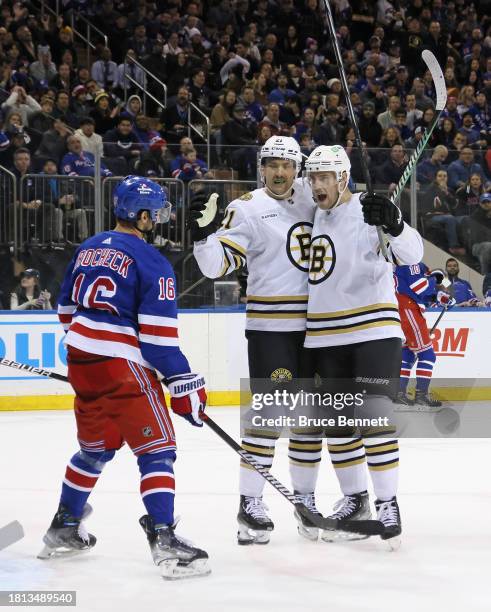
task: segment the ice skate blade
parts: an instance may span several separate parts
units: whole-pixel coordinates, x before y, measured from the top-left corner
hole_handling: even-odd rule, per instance
[[[208,565],[208,558],[201,558],[186,564],[180,563],[178,559],[169,559],[162,561],[159,565],[161,575],[164,580],[178,580],[206,576],[211,573],[211,569]]]
[[[307,526],[303,524],[302,520],[300,515],[295,510],[294,515],[298,523],[297,528],[299,535],[304,538],[310,541],[317,541],[319,537],[319,528]]]
[[[436,413],[440,412],[443,408],[443,406],[436,407],[432,407],[424,405],[419,404],[415,404],[411,406],[403,406],[403,405],[394,408],[393,411],[396,412],[401,412],[422,413]]]
[[[383,540],[387,547],[390,552],[394,552],[398,550],[401,546],[402,540],[400,535],[396,536],[393,536],[395,537],[389,539]]]
[[[75,556],[86,553],[90,551],[92,547],[89,547],[81,549],[71,549],[58,547],[58,548],[45,545],[37,556],[38,559],[43,560],[57,559],[74,557]]]
[[[339,530],[323,530],[320,537],[320,540],[326,543],[336,543],[352,541],[364,540],[369,538],[369,535],[358,534]]]
[[[254,544],[265,545],[269,543],[270,539],[270,531],[265,531],[253,530],[247,526],[239,522],[239,528],[237,534],[237,540],[239,545],[249,545]]]

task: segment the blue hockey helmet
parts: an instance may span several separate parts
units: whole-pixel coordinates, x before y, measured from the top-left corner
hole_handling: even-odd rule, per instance
[[[133,175],[124,178],[117,186],[114,192],[113,198],[114,212],[117,218],[129,221],[136,221],[140,211],[145,210],[149,210],[153,222],[158,223],[166,223],[170,220],[171,204],[167,200],[166,194],[160,185],[150,179]]]

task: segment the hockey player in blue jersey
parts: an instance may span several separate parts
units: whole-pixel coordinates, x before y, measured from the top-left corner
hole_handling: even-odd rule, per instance
[[[92,510],[86,502],[105,465],[125,442],[136,456],[140,472],[140,491],[147,513],[139,521],[148,539],[155,564],[159,565],[163,577],[172,579],[209,574],[208,554],[175,535],[173,463],[176,457],[175,434],[158,376],[162,376],[171,396],[171,409],[194,425],[202,426],[201,414],[207,404],[203,377],[193,372],[179,347],[175,279],[171,265],[155,248],[146,243],[145,236],[153,230],[155,224],[169,221],[170,207],[160,186],[148,179],[129,175],[118,185],[114,193],[114,212],[117,222],[114,230],[100,233],[84,242],[76,252],[67,270],[59,298],[58,315],[66,331],[68,377],[75,391],[75,413],[80,450],[69,461],[63,482],[59,507],[44,538],[45,546],[38,557],[45,559],[61,554],[85,551],[95,546],[96,538],[87,532],[82,521]]]
[[[442,305],[453,305],[454,301],[446,292],[441,290],[445,275],[440,269],[430,272],[426,265],[422,262],[416,265],[401,265],[395,267],[396,294],[398,301],[401,324],[405,337],[405,341],[402,351],[402,359],[400,375],[400,388],[394,403],[406,406],[405,410],[412,410],[411,406],[422,411],[432,411],[439,410],[442,405],[440,401],[430,397],[429,388],[436,357],[433,345],[423,313],[425,309],[425,305],[436,296],[437,302]],[[416,363],[416,391],[414,401],[406,395],[411,370]]]

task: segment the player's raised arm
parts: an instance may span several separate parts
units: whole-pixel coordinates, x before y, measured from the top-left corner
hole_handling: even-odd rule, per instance
[[[250,243],[250,227],[242,211],[238,200],[233,201],[227,208],[222,224],[218,227],[217,219],[218,213],[217,204],[219,196],[215,193],[210,194],[198,193],[191,200],[188,218],[188,225],[194,245],[194,255],[202,273],[209,278],[216,278],[226,275],[245,264],[247,250]]]

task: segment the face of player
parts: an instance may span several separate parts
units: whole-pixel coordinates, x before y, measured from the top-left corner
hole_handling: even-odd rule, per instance
[[[267,159],[263,167],[263,175],[265,184],[267,189],[273,197],[280,199],[289,197],[296,174],[296,165],[292,160],[288,160],[272,158]]]
[[[136,228],[143,233],[150,232],[154,229],[154,224],[148,211],[144,210],[141,215],[136,224]]]
[[[314,199],[321,210],[330,210],[338,201],[340,192],[344,190],[346,184],[345,180],[338,182],[335,172],[311,172],[308,176],[314,198]]]

